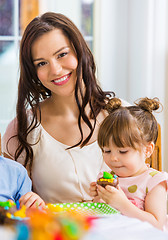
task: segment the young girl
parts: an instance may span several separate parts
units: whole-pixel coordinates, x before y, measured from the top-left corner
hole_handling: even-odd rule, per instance
[[[136,106],[122,107],[120,99],[112,98],[107,105],[107,108],[109,115],[103,122],[100,127],[98,135],[98,144],[102,150],[105,163],[109,166],[114,173],[119,176],[119,183],[116,189],[108,185],[104,188],[92,182],[90,186],[90,193],[92,197],[94,197],[96,202],[98,198],[103,200],[108,204],[117,209],[123,214],[129,217],[137,218],[143,221],[147,221],[157,228],[162,229],[166,221],[167,205],[167,186],[168,174],[164,172],[160,172],[147,166],[145,162],[146,158],[149,158],[153,151],[157,139],[158,133],[157,121],[152,113],[153,110],[157,110],[160,104],[157,98],[151,99],[145,98],[136,103]],[[100,172],[99,177],[103,174]]]

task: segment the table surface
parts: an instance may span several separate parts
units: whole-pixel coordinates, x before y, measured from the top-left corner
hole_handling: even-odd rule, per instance
[[[120,214],[116,214],[106,217],[102,217],[94,220],[93,222],[93,226],[91,229],[81,240],[115,240],[113,239],[120,240],[168,240],[168,232],[164,232],[155,228],[150,224],[146,222],[143,222],[137,219],[133,218],[129,218]],[[0,239],[5,240],[16,240],[15,235],[13,231],[9,228],[1,226],[0,227]]]
[[[116,214],[109,217],[97,219],[98,220],[94,220],[94,225],[90,232],[81,240],[115,240],[113,239],[120,240],[168,240],[168,232],[164,232],[156,228],[155,228],[150,224],[146,222],[143,222],[137,219],[124,216],[120,214]]]

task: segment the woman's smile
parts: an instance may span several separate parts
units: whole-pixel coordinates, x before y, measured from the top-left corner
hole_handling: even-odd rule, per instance
[[[63,77],[55,79],[56,80],[52,80],[53,84],[58,85],[63,85],[67,83],[70,78],[70,77],[72,73],[70,73],[68,74],[63,76]]]

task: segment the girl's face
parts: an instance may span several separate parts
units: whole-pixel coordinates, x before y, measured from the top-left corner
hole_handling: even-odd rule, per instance
[[[111,140],[110,143],[108,147],[104,147],[103,150],[103,157],[106,164],[120,177],[129,177],[138,175],[145,171],[147,168],[147,167],[145,163],[146,156],[145,151],[146,153],[146,147],[142,147],[141,150],[141,151],[136,150],[130,147],[126,147],[122,148],[117,147]]]
[[[76,71],[78,64],[77,56],[68,38],[64,35],[60,29],[55,29],[49,32],[48,32],[40,37],[33,43],[31,51],[34,64],[36,68],[38,78],[45,87],[51,90],[52,94],[64,96],[68,96],[73,94],[74,92],[77,76]]]

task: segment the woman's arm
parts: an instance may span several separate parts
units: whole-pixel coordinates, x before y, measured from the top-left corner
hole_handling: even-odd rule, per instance
[[[8,125],[4,134],[2,138],[2,152],[4,156],[5,157],[9,158],[14,159],[14,155],[16,150],[18,146],[18,142],[16,137],[12,138],[10,137],[15,136],[17,133],[17,122],[16,118],[12,120]],[[12,139],[10,140],[9,140],[10,138]]]
[[[2,153],[4,157],[9,158],[14,160],[15,152],[19,145],[18,138],[16,136],[17,134],[17,120],[15,117],[8,125],[4,134],[2,138]],[[24,153],[22,153],[18,159],[17,161],[21,163],[23,166],[24,162]],[[14,135],[15,137],[13,137]]]
[[[162,229],[166,219],[167,209],[167,201],[166,182],[164,181],[159,184],[150,191],[147,195],[145,199],[145,209],[144,211],[135,206],[132,202],[128,200],[128,199],[119,186],[118,189],[108,186],[107,185],[105,189],[99,186],[98,187],[98,191],[99,197],[100,197],[107,203],[113,207],[117,209],[124,215],[131,217],[137,218],[143,221],[146,221],[150,223],[154,226],[160,229]]]

